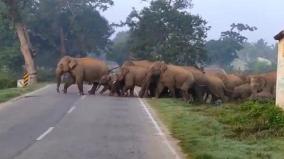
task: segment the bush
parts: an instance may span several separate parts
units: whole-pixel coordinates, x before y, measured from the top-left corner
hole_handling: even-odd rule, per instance
[[[0,72],[0,89],[11,88],[16,87],[17,85],[17,79],[14,78],[9,74],[5,72]]]
[[[242,104],[241,104],[240,108],[240,112],[239,114],[231,118],[233,119],[226,121],[231,123],[232,124],[234,136],[242,138],[251,137],[259,138],[273,136],[283,137],[284,135],[284,113],[281,108],[275,106],[274,102],[264,102],[254,101],[250,101]]]
[[[55,71],[54,71],[51,69],[40,68],[37,70],[38,74],[38,81],[41,82],[54,81],[55,79]]]

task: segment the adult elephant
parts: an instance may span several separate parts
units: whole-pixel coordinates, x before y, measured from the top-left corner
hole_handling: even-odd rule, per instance
[[[233,93],[231,97],[232,100],[242,100],[246,99],[250,97],[252,93],[252,89],[250,84],[248,83],[244,83],[246,84],[243,84],[239,86],[235,87]]]
[[[189,98],[188,90],[191,88],[195,81],[194,76],[188,71],[183,68],[184,67],[173,65],[168,65],[163,62],[157,62],[151,66],[150,72],[148,72],[148,78],[152,76],[153,75],[160,76],[159,79],[157,87],[155,96],[159,99],[160,95],[164,89],[165,88],[169,88],[170,92],[173,97],[176,97],[176,89],[180,90],[182,93],[183,99],[187,101]]]
[[[141,89],[139,93],[139,97],[147,97],[149,96],[154,97],[158,82],[159,78],[159,73],[158,75],[154,74],[151,73],[151,67],[152,69],[153,64],[157,62],[155,60],[155,62],[147,60],[133,60],[131,61],[125,61],[122,66],[122,67],[129,66],[136,66],[141,67],[147,69],[149,73],[147,73],[146,78],[146,79],[143,83],[141,87]]]
[[[148,69],[144,68],[145,67],[133,66],[124,66],[121,68],[121,72],[118,78],[119,81],[123,81],[124,84],[122,92],[124,95],[129,89],[130,91],[130,96],[134,96],[134,90],[135,86],[143,87],[142,86],[145,80],[147,73]]]
[[[252,89],[253,93],[252,94],[253,97],[258,96],[256,95],[260,92],[266,92],[261,94],[265,94],[268,93],[274,97],[275,97],[276,92],[275,87],[276,89],[276,81],[277,75],[275,71],[273,72],[271,72],[258,75],[254,75],[250,77],[250,82]]]
[[[207,77],[203,71],[203,70],[200,69],[192,66],[185,66],[184,68],[193,74],[195,81],[195,82],[192,88],[192,94],[195,99],[196,97],[199,102],[203,101],[203,98],[204,96],[208,91],[209,82]]]
[[[239,76],[232,74],[227,74],[224,70],[220,69],[205,69],[205,73],[208,75],[214,76],[217,77],[222,80],[224,84],[227,89],[232,90],[236,87],[243,84],[244,82]]]
[[[65,73],[71,73],[69,74],[73,77],[72,78],[71,82],[68,82],[64,87],[64,93],[68,93],[67,92],[68,87],[74,83],[76,83],[78,86],[79,91],[80,95],[84,95],[83,86],[83,81],[94,84],[92,88],[89,92],[89,94],[95,94],[96,89],[99,81],[103,75],[105,75],[109,73],[108,67],[104,62],[97,59],[88,57],[84,58],[75,58],[68,56],[64,56],[58,63],[56,70],[57,84],[57,92],[59,92],[59,88],[61,83],[61,76]]]
[[[225,85],[223,81],[219,78],[215,76],[209,75],[206,74],[208,81],[208,94],[211,94],[212,96],[212,101],[215,102],[218,100],[222,100],[223,102],[227,100],[226,96],[229,97],[231,97],[232,93],[232,91],[228,90]]]
[[[227,101],[226,96],[230,98],[232,91],[228,90],[225,85],[222,79],[224,79],[228,78],[226,73],[222,71],[218,70],[213,70],[207,71],[207,72],[197,68],[196,67],[188,66],[189,67],[184,67],[184,68],[192,73],[195,79],[195,82],[192,88],[194,97],[197,97],[198,101],[203,101],[204,96],[207,94],[207,97],[209,94],[212,95],[212,102],[216,102],[218,100]]]
[[[129,66],[137,66],[142,67],[146,69],[149,69],[154,62],[146,60],[139,60],[133,61],[135,60],[131,61],[125,61],[122,66],[122,67]]]

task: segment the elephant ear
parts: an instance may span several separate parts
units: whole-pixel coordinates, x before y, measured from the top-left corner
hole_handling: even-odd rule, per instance
[[[71,59],[69,63],[69,67],[72,69],[74,69],[77,65],[77,61],[73,59]]]

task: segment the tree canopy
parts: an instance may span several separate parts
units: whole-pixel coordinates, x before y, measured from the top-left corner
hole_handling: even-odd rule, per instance
[[[191,1],[185,0],[155,0],[150,2],[150,6],[145,8],[140,12],[133,10],[127,19],[126,23],[130,28],[130,51],[132,55],[138,58],[143,58],[157,60],[162,60],[177,64],[195,64],[204,62],[206,58],[206,54],[204,49],[206,34],[209,27],[206,26],[207,22],[197,15],[193,15],[185,10],[191,6]]]
[[[206,48],[208,55],[208,63],[211,64],[216,64],[224,68],[228,67],[234,59],[238,58],[237,52],[242,49],[244,44],[247,40],[247,38],[241,34],[244,31],[253,31],[257,29],[256,27],[250,27],[249,25],[245,24],[238,23],[238,24],[233,23],[230,30],[222,32],[220,38],[217,40],[211,40],[206,43]]]
[[[66,55],[66,54],[74,56],[85,56],[89,53],[100,53],[106,51],[110,44],[109,38],[114,31],[108,21],[100,14],[100,11],[104,11],[114,4],[112,0],[27,0],[25,1],[14,1],[16,18],[22,22],[27,30],[33,49],[37,51],[36,62],[39,66],[54,67],[58,57]],[[15,28],[12,23],[15,23],[15,19],[11,18],[11,8],[9,5],[11,1],[5,0],[0,0],[0,32],[4,31],[0,36],[0,40],[2,39],[0,46],[0,50],[2,56],[6,58],[12,57],[9,61],[16,60],[15,55],[19,55],[19,45],[16,34],[14,34]],[[20,66],[11,66],[20,71]],[[19,61],[22,56],[16,56]],[[3,61],[2,65],[7,65]]]

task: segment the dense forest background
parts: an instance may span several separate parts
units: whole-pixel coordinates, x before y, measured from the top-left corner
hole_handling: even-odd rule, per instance
[[[261,39],[255,42],[249,42],[243,33],[257,30],[257,26],[250,25],[239,23],[234,23],[221,33],[219,39],[207,40],[207,33],[210,28],[205,19],[190,12],[193,6],[190,0],[155,0],[150,2],[148,6],[139,11],[134,9],[125,20],[119,24],[111,24],[107,19],[102,16],[102,12],[115,5],[112,0],[28,0],[24,1],[6,0],[0,0],[0,78],[10,81],[20,78],[24,71],[25,61],[21,52],[19,37],[17,34],[17,24],[21,24],[28,37],[29,47],[37,72],[39,81],[52,80],[54,77],[54,69],[59,58],[66,55],[77,57],[94,56],[105,60],[114,61],[120,64],[125,60],[130,59],[138,59],[163,60],[169,63],[184,65],[192,65],[208,67],[221,67],[228,71],[240,71],[250,73],[257,73],[270,71],[276,68],[276,46],[268,44],[265,40]],[[118,33],[114,36],[116,27],[120,27],[127,26],[130,30]]]

